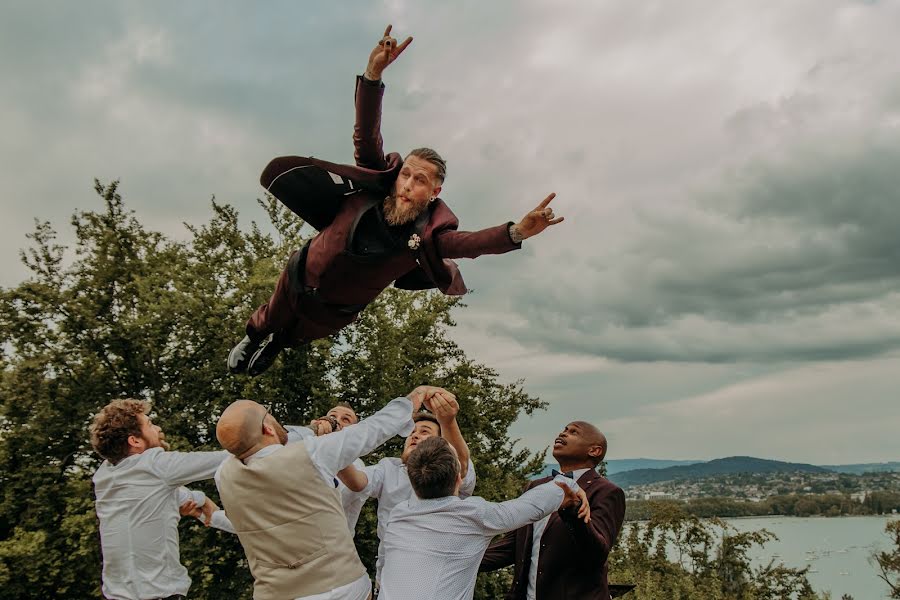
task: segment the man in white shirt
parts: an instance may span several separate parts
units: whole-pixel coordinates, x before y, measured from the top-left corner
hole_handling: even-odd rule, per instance
[[[539,520],[559,509],[579,506],[579,517],[587,521],[590,513],[585,494],[573,480],[560,476],[553,481],[530,490],[517,499],[501,503],[492,503],[478,497],[460,499],[457,495],[461,484],[460,463],[452,446],[440,437],[432,437],[421,442],[408,458],[407,471],[416,497],[400,504],[391,513],[383,543],[385,550],[385,563],[378,600],[417,600],[424,597],[446,600],[469,600],[473,597],[478,569],[483,554],[493,537]]]
[[[178,598],[186,595],[191,583],[186,568],[180,563],[178,530],[179,506],[188,500],[201,501],[200,495],[194,497],[183,485],[212,477],[219,464],[228,456],[226,452],[169,452],[163,431],[148,418],[149,404],[138,400],[127,399],[112,401],[95,416],[91,429],[91,442],[94,449],[104,460],[93,477],[103,556],[102,592],[109,600],[140,600]],[[205,513],[210,513],[213,506],[204,495],[202,502]]]
[[[423,413],[415,417],[415,429],[406,439],[401,457],[389,457],[361,470],[350,467],[340,472],[339,477],[351,491],[359,491],[367,496],[378,499],[377,528],[379,547],[376,562],[376,587],[379,583],[384,561],[383,540],[388,519],[392,511],[397,505],[415,496],[407,472],[406,461],[419,443],[433,436],[441,436],[453,446],[462,465],[462,482],[459,492],[460,497],[468,497],[473,493],[476,482],[475,470],[470,458],[469,450],[456,420],[459,408],[455,395],[442,389],[426,400],[426,407],[431,409],[432,415]]]
[[[254,580],[254,597],[258,600],[297,598],[305,600],[364,600],[370,596],[371,587],[368,577],[356,553],[334,485],[335,475],[359,456],[370,452],[398,433],[407,434],[413,427],[412,416],[437,389],[422,386],[410,393],[408,397],[394,399],[374,415],[353,426],[328,435],[307,438],[298,444],[288,444],[288,432],[260,404],[247,400],[236,401],[225,410],[217,426],[217,439],[232,455],[215,475],[223,504],[243,545]]]

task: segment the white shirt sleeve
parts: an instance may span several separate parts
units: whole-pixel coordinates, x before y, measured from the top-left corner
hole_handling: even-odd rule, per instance
[[[212,513],[210,526],[224,531],[230,533],[235,534],[236,532],[234,527],[228,518],[224,510],[217,510]]]
[[[190,490],[183,486],[182,486],[177,489],[178,498],[177,496],[177,502],[179,507],[187,502],[192,500],[198,507],[202,507],[205,503],[206,499],[206,495],[202,491],[196,490]]]
[[[161,450],[152,457],[152,469],[160,479],[173,486],[182,486],[193,482],[211,478],[219,466],[229,455],[227,451],[209,452],[178,452]]]
[[[396,435],[411,432],[414,426],[412,419],[412,403],[407,397],[401,397],[393,400],[375,414],[353,426],[331,434],[309,438],[304,440],[311,459],[326,482],[333,484],[335,474],[361,456],[368,454]]]
[[[315,437],[315,433],[307,426],[288,425],[284,427],[288,434],[288,444],[292,443],[313,437]]]
[[[474,465],[470,458],[466,474],[461,484],[458,496],[462,499],[470,497],[474,492],[476,481],[476,475]]]
[[[556,482],[563,483],[575,493],[579,489],[577,483],[572,479],[559,475],[555,479],[530,489],[518,498],[500,503],[485,503],[481,514],[482,524],[486,531],[495,535],[507,532],[540,520],[558,509],[564,498],[563,490],[557,486]]]
[[[387,459],[383,459],[379,463],[365,467],[363,470],[367,477],[367,484],[361,493],[372,498],[380,498],[382,492],[385,475],[385,468],[382,462]]]

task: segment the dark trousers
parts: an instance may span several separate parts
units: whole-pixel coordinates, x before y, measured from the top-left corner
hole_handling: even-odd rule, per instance
[[[323,303],[313,289],[306,292],[292,280],[290,273],[295,264],[296,252],[279,277],[273,293],[268,302],[260,306],[251,316],[246,325],[246,333],[252,339],[258,340],[275,333],[281,345],[289,347],[294,346],[332,335],[355,320],[359,310],[349,310],[345,307]]]

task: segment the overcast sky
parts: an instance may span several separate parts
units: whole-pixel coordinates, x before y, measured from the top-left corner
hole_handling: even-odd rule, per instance
[[[812,0],[771,3],[718,1],[645,2],[569,1],[151,2],[5,1],[0,9],[0,177],[2,188],[0,286],[14,286],[27,275],[17,258],[35,218],[52,220],[67,242],[70,214],[99,206],[91,180],[122,179],[122,194],[145,225],[184,240],[183,222],[202,223],[210,217],[210,196],[238,207],[244,221],[260,220],[258,174],[271,156],[309,153],[336,162],[352,162],[352,85],[387,22],[398,39],[413,34],[415,42],[387,72],[383,130],[387,149],[402,152],[422,144],[437,148],[450,164],[443,195],[468,230],[516,219],[553,190],[555,210],[567,220],[512,254],[462,262],[470,294],[454,335],[469,355],[498,369],[505,381],[525,377],[527,390],[550,403],[549,410],[516,424],[514,431],[530,448],[543,449],[568,420],[592,420],[610,437],[609,458],[643,457],[704,459],[740,454],[824,464],[900,459],[900,62],[900,3]]]

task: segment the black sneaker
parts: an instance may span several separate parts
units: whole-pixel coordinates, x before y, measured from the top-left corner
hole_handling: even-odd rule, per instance
[[[250,362],[252,358],[266,338],[258,341],[253,341],[249,336],[245,336],[230,352],[227,361],[227,365],[231,373],[243,373],[247,371]]]
[[[247,372],[251,377],[255,377],[261,374],[270,368],[274,363],[277,356],[284,347],[277,337],[271,335],[266,338],[264,345],[255,352],[250,359],[247,368]]]

